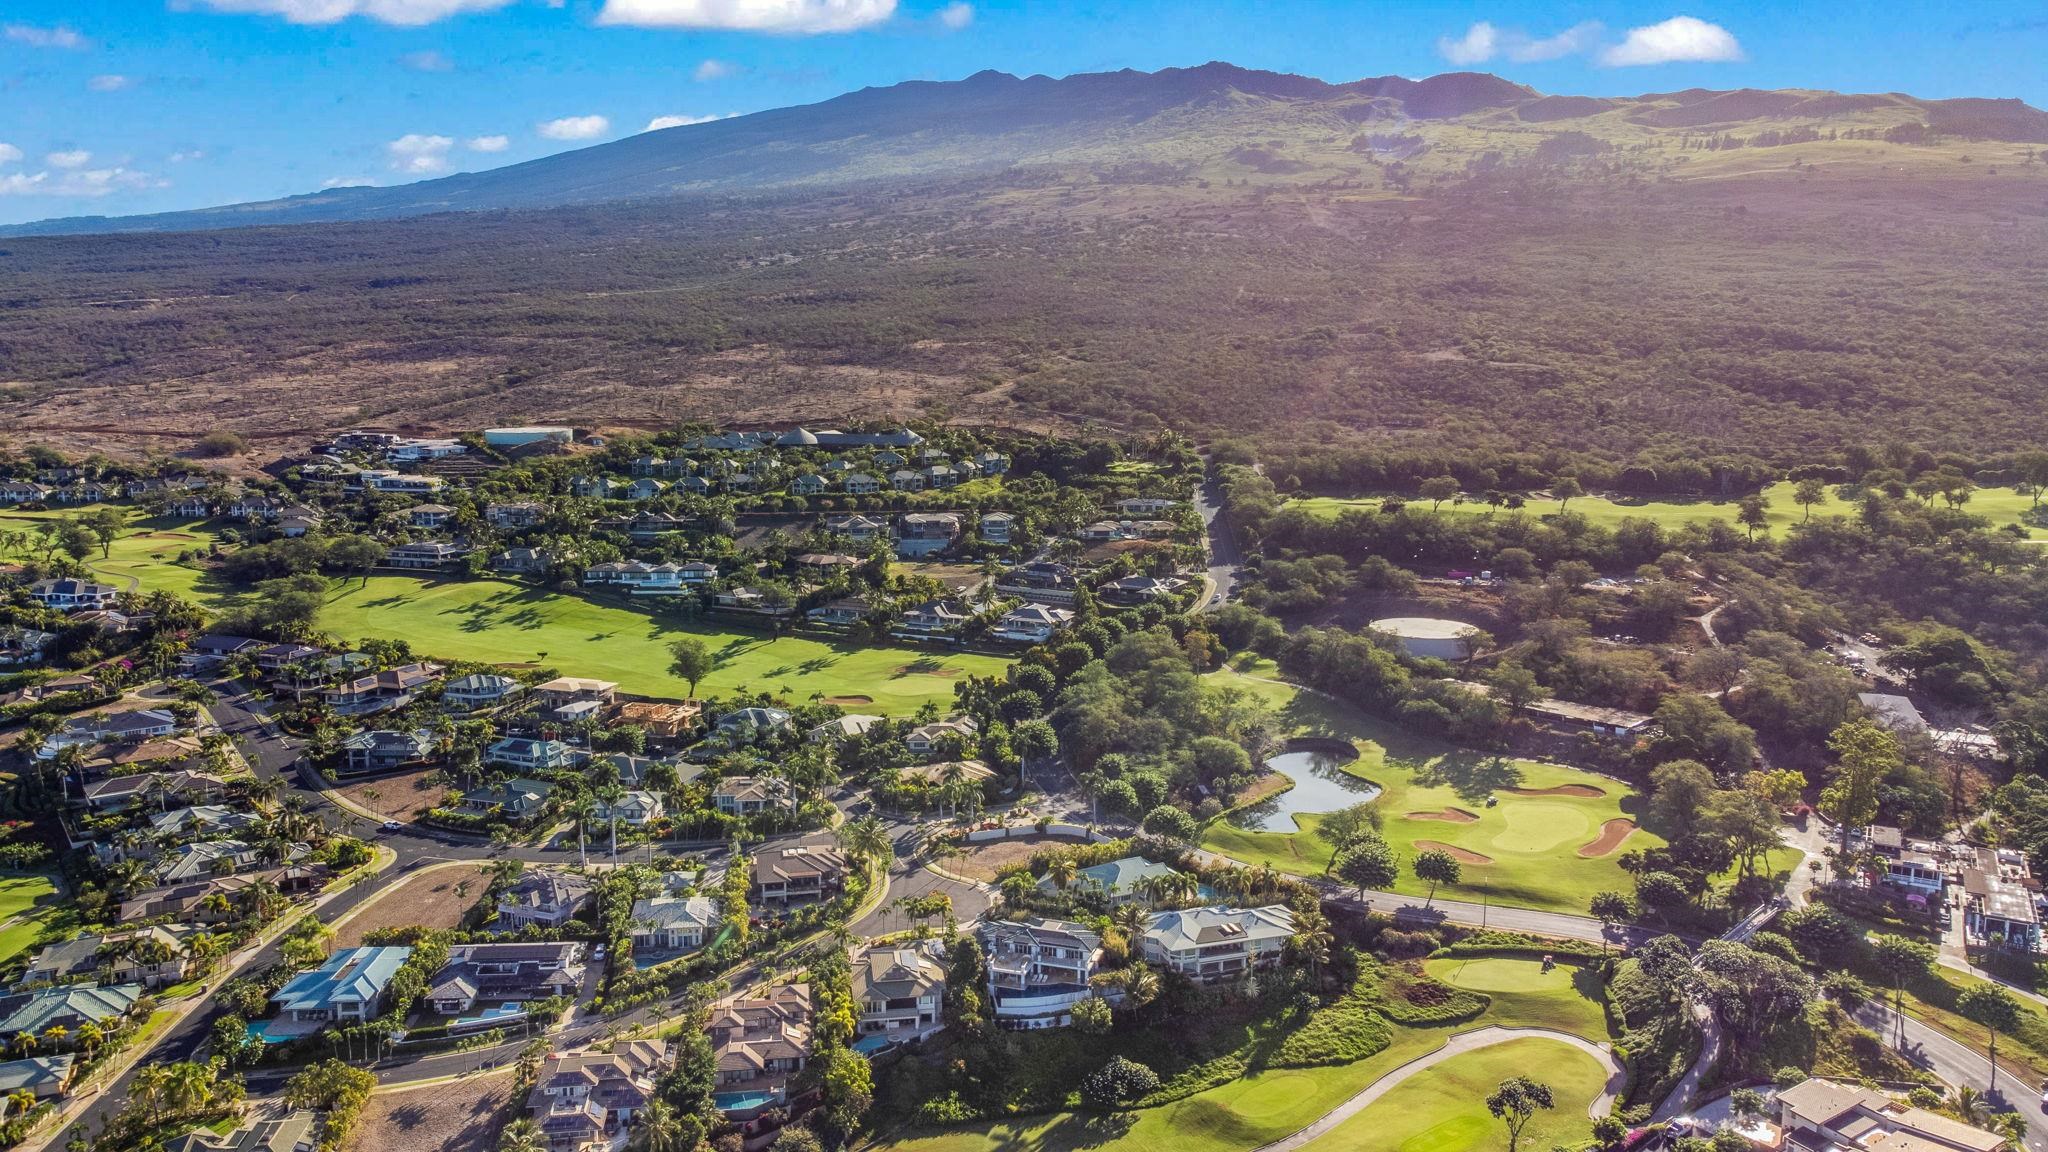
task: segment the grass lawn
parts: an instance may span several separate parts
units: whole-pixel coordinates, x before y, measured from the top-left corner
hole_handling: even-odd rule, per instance
[[[698,688],[700,695],[764,689],[798,701],[817,695],[835,699],[853,711],[895,715],[912,713],[928,699],[951,705],[954,683],[965,676],[999,674],[1010,662],[1004,658],[897,647],[862,647],[813,638],[737,632],[636,609],[492,579],[436,581],[404,576],[377,576],[338,583],[319,619],[321,627],[347,642],[364,637],[404,639],[419,653],[481,662],[546,664],[569,674],[617,681],[627,692],[681,697],[689,686],[667,673],[669,643],[685,635],[701,636],[711,645],[717,667]]]
[[[1543,1027],[1576,1034],[1598,1042],[1613,1038],[1606,1013],[1604,987],[1592,968],[1559,962],[1546,974],[1539,960],[1501,957],[1448,957],[1426,961],[1425,972],[1441,982],[1492,998],[1487,1021],[1505,1026]]]
[[[1572,499],[1567,508],[1583,515],[1593,524],[1611,529],[1625,518],[1645,518],[1674,529],[1688,523],[1717,519],[1735,522],[1738,500],[1659,500],[1588,496]],[[2020,515],[2032,506],[2032,498],[2010,488],[1979,489],[1962,510],[1989,520],[1995,526],[2020,523],[2034,539],[2048,539],[2048,530],[2021,524]],[[1793,501],[1794,484],[1788,481],[1766,488],[1772,531],[1780,531],[1805,519],[1808,511]],[[1387,498],[1386,494],[1355,498],[1313,497],[1290,501],[1289,505],[1332,517],[1350,507],[1376,507]],[[1812,507],[1813,517],[1855,515],[1856,505],[1842,501],[1832,487],[1825,502]],[[1470,502],[1460,505],[1442,504],[1443,512],[1484,516],[1496,511],[1484,503]],[[1524,510],[1537,516],[1558,512],[1556,500],[1530,501]],[[1410,495],[1402,496],[1409,504],[1428,504]]]
[[[1211,673],[1211,682],[1239,687],[1273,705],[1293,734],[1349,740],[1360,754],[1345,770],[1380,786],[1385,836],[1405,865],[1418,853],[1417,841],[1448,845],[1488,861],[1466,860],[1461,884],[1438,889],[1446,897],[1583,914],[1592,895],[1603,890],[1630,891],[1630,879],[1615,861],[1621,851],[1661,844],[1653,834],[1637,830],[1601,857],[1581,857],[1578,849],[1598,840],[1607,821],[1632,818],[1638,799],[1621,783],[1572,768],[1459,749],[1373,718],[1351,707],[1289,685],[1266,682],[1270,664]],[[1220,820],[1208,826],[1201,846],[1256,866],[1262,862],[1295,874],[1321,874],[1332,856],[1329,845],[1314,835],[1316,814],[1295,814],[1302,831],[1290,833],[1247,831]],[[1420,896],[1429,890],[1404,870],[1394,890]],[[1505,790],[1571,788],[1583,794],[1515,795]],[[1449,810],[1459,819],[1434,818]]]
[[[1591,1123],[1586,1111],[1605,1087],[1607,1071],[1589,1054],[1554,1040],[1532,1038],[1515,1040],[1451,1058],[1398,1085],[1357,1114],[1305,1146],[1309,1152],[1337,1152],[1368,1148],[1385,1152],[1458,1152],[1505,1147],[1506,1126],[1488,1113],[1484,1101],[1503,1079],[1524,1074],[1551,1087],[1556,1102],[1553,1110],[1539,1111],[1522,1132],[1522,1147],[1536,1149],[1575,1145],[1590,1137]]]
[[[12,874],[0,876],[0,919],[16,916],[37,904],[54,898],[57,891],[54,881],[48,876],[40,874]]]
[[[200,590],[206,574],[200,569],[176,563],[179,552],[209,546],[217,537],[207,522],[146,517],[143,509],[127,506],[113,506],[127,514],[131,531],[114,541],[104,559],[97,549],[84,561],[103,580],[125,589],[132,579],[146,589],[163,588],[203,603],[218,601],[219,593]],[[79,515],[107,506],[78,506],[39,512],[12,510],[0,515],[0,531],[33,530],[38,524]]]

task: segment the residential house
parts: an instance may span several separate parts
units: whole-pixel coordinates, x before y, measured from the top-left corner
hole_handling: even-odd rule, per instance
[[[218,799],[224,793],[225,783],[217,777],[196,771],[180,770],[165,772],[143,772],[112,776],[85,784],[82,790],[84,803],[92,809],[105,812],[120,811],[132,807],[162,806],[174,798],[181,801]]]
[[[720,717],[715,726],[715,732],[725,737],[728,742],[746,742],[759,735],[788,733],[792,726],[791,713],[781,709],[754,706],[735,710]]]
[[[31,664],[41,662],[47,649],[57,640],[56,634],[26,627],[8,625],[0,627],[0,663],[17,664]]]
[[[1294,932],[1294,916],[1286,906],[1274,905],[1258,908],[1201,907],[1153,912],[1139,943],[1144,960],[1204,983],[1237,979],[1249,971],[1276,966]]]
[[[860,557],[842,553],[803,553],[793,558],[792,563],[804,576],[822,579],[837,570],[859,568],[863,562]]]
[[[793,478],[790,485],[791,494],[801,496],[816,496],[827,490],[828,483],[824,476],[814,473],[802,473]]]
[[[860,1033],[923,1036],[939,1029],[944,1023],[943,1004],[946,985],[946,968],[927,951],[915,947],[876,945],[854,954],[851,966],[851,995],[859,1009],[857,1029]]]
[[[490,565],[494,572],[517,575],[542,575],[552,570],[557,562],[557,554],[548,548],[515,547],[499,552],[491,558]]]
[[[973,458],[982,473],[986,475],[1002,475],[1010,469],[1010,459],[1006,455],[992,451],[985,451]]]
[[[713,1005],[708,1026],[715,1058],[717,1082],[713,1103],[731,1119],[745,1119],[786,1102],[788,1081],[804,1068],[811,1054],[813,1010],[809,986],[801,983],[774,987],[765,997],[726,999]]]
[[[167,849],[154,863],[154,874],[158,884],[169,885],[202,878],[234,875],[257,868],[263,863],[259,849],[240,839],[224,838],[183,844]],[[305,849],[305,845],[295,845],[301,855]]]
[[[54,1027],[63,1027],[73,1033],[88,1022],[109,1029],[131,1011],[144,990],[137,984],[95,985],[80,984],[52,988],[0,997],[0,1039],[30,1034],[40,1037]]]
[[[1882,856],[1885,883],[1919,897],[1932,906],[1939,907],[1946,879],[1940,859],[1924,850],[1900,848],[1897,852]]]
[[[326,655],[322,649],[308,645],[293,643],[281,643],[257,649],[251,658],[255,665],[266,672],[275,673],[292,666],[312,661]]]
[[[853,495],[868,495],[880,492],[883,486],[883,482],[870,473],[857,471],[846,474],[841,481],[841,487],[847,493]]]
[[[149,818],[151,835],[160,841],[182,837],[206,837],[216,839],[251,831],[263,823],[263,818],[252,812],[217,804],[191,805],[154,814]]]
[[[445,710],[454,713],[471,713],[499,706],[518,696],[523,689],[518,681],[510,677],[497,674],[476,673],[448,681],[443,685],[442,704]]]
[[[652,792],[641,790],[628,790],[616,802],[598,801],[597,819],[604,822],[616,821],[635,827],[643,827],[661,818],[665,810],[663,802],[659,796]]]
[[[913,728],[905,737],[905,746],[913,755],[929,757],[942,754],[950,745],[971,746],[978,733],[978,724],[970,717],[962,716]]]
[[[289,694],[296,700],[321,692],[342,677],[354,678],[367,672],[375,663],[375,659],[364,653],[352,652],[335,655],[325,660],[308,662],[281,670],[272,681],[272,689],[280,694]]]
[[[827,898],[841,889],[852,869],[851,861],[836,849],[825,845],[768,846],[754,856],[752,863],[752,897],[758,904],[777,904]]]
[[[609,712],[615,701],[617,683],[591,678],[561,677],[536,686],[533,691],[539,700],[544,717],[559,723],[573,723],[585,719],[600,719]]]
[[[581,761],[585,754],[562,741],[521,737],[507,737],[494,742],[486,748],[484,759],[486,763],[523,771],[537,771],[570,767]]]
[[[88,934],[44,950],[29,965],[21,979],[19,987],[68,984],[86,980],[113,985],[138,985],[153,990],[184,981],[188,969],[185,942],[167,927],[151,926],[132,930],[98,935]]]
[[[435,492],[444,486],[445,481],[439,476],[412,475],[389,471],[373,470],[361,473],[362,484],[375,491],[405,494],[426,494]]]
[[[385,558],[385,566],[389,567],[418,570],[443,568],[463,558],[469,552],[464,546],[444,541],[423,541],[398,545],[388,551]]]
[[[1077,870],[1069,884],[1069,890],[1097,892],[1114,905],[1149,902],[1148,892],[1153,884],[1165,878],[1180,875],[1171,866],[1132,856]],[[1040,879],[1039,888],[1049,890],[1056,886],[1051,876]]]
[[[455,516],[454,509],[444,505],[429,503],[412,506],[406,513],[408,523],[413,528],[430,530],[440,528]]]
[[[849,597],[832,601],[806,611],[806,619],[813,624],[832,627],[844,627],[859,623],[871,609],[869,602],[862,597]]]
[[[716,901],[707,896],[660,895],[637,900],[632,909],[630,932],[633,951],[636,956],[684,952],[702,947],[715,932],[720,922]]]
[[[543,522],[549,513],[546,504],[530,501],[521,502],[491,503],[486,506],[484,518],[492,527],[504,531],[516,531],[534,527]]]
[[[61,1097],[69,1086],[76,1056],[70,1052],[0,1062],[0,1096],[12,1097],[17,1093],[27,1093],[39,1103]]]
[[[181,667],[192,669],[211,667],[238,656],[252,656],[257,652],[269,646],[262,641],[238,636],[209,634],[190,642],[180,658]]]
[[[579,498],[604,500],[613,498],[616,490],[622,490],[624,485],[600,474],[599,476],[579,476],[572,479],[570,483],[571,494]]]
[[[826,530],[832,534],[845,536],[857,543],[866,543],[886,535],[889,525],[884,521],[862,515],[846,515],[827,518],[825,522]]]
[[[279,1117],[253,1120],[225,1134],[219,1133],[208,1127],[200,1127],[173,1140],[164,1146],[166,1152],[314,1152],[319,1147],[320,1117],[316,1112],[299,1108]]]
[[[428,663],[414,663],[358,677],[321,690],[323,705],[340,715],[365,715],[400,707],[410,702],[417,692],[439,678],[445,670],[439,665]]]
[[[962,517],[956,513],[907,513],[899,518],[899,537],[896,543],[897,555],[905,557],[919,557],[931,555],[951,547],[962,533]]]
[[[397,465],[440,459],[466,453],[468,448],[458,440],[450,438],[403,438],[385,449],[386,460]]]
[[[1117,502],[1116,508],[1121,517],[1126,518],[1155,517],[1179,506],[1180,501],[1171,499],[1152,497],[1126,498]]]
[[[898,634],[919,638],[950,636],[973,617],[973,613],[964,606],[945,599],[934,599],[903,611],[897,629]]]
[[[656,456],[641,456],[632,461],[629,470],[634,477],[660,477],[673,478],[687,473],[688,466],[686,461],[668,459]]]
[[[516,820],[524,820],[539,815],[554,787],[549,782],[525,778],[515,778],[498,785],[473,789],[463,794],[458,805],[461,811],[482,816],[502,816]]]
[[[560,929],[591,903],[594,893],[592,881],[583,876],[571,873],[537,870],[527,870],[502,892],[497,903],[497,920],[490,926],[494,931],[517,932],[529,927]]]
[[[899,780],[915,781],[930,785],[939,785],[953,779],[984,783],[995,778],[996,773],[981,760],[965,760],[934,762],[904,766],[896,771]]]
[[[626,1040],[615,1043],[610,1053],[550,1054],[539,1070],[525,1104],[525,1115],[539,1127],[548,1152],[593,1152],[614,1147],[623,1140],[634,1119],[657,1095],[657,1078],[669,1061],[665,1042],[657,1040]]]
[[[1129,604],[1139,604],[1151,602],[1176,593],[1187,585],[1187,581],[1177,577],[1160,578],[1133,574],[1107,584],[1101,590],[1105,598],[1117,602]]]
[[[903,454],[892,449],[886,449],[875,454],[874,463],[879,467],[892,469],[899,468],[909,463],[909,458]]]
[[[742,816],[755,815],[773,808],[793,806],[793,797],[784,781],[769,777],[734,776],[719,780],[712,793],[713,804],[721,814]]]
[[[231,518],[246,522],[271,522],[279,518],[286,505],[282,500],[264,494],[253,493],[240,496],[229,502],[225,512]]]
[[[628,483],[621,494],[625,500],[644,501],[657,498],[666,490],[666,486],[659,480],[647,476]]]
[[[1017,520],[1013,514],[1002,512],[990,512],[981,516],[979,524],[979,534],[984,541],[993,544],[1007,544],[1011,542],[1013,530]]]
[[[278,1009],[276,1020],[266,1023],[282,1025],[274,1034],[303,1035],[332,1023],[366,1022],[383,1013],[390,983],[413,950],[405,946],[368,946],[337,950],[317,968],[297,975],[280,987],[270,1000]]]
[[[825,722],[811,729],[807,735],[809,742],[816,744],[839,744],[853,737],[864,734],[873,725],[882,721],[883,717],[861,714],[846,714]]]
[[[1891,1097],[1876,1089],[1812,1078],[1778,1092],[1772,1102],[1787,1152],[1833,1152],[1837,1149],[1897,1149],[1901,1152],[2000,1152],[2008,1146],[2005,1137]]]
[[[945,463],[937,463],[919,470],[926,487],[935,490],[950,488],[961,482],[962,474],[950,465]]]
[[[619,705],[615,715],[616,724],[636,726],[643,730],[651,741],[677,741],[689,738],[704,728],[703,706],[698,700],[678,701],[629,701]]]
[[[586,568],[583,579],[586,586],[608,586],[620,588],[635,596],[666,595],[680,595],[690,591],[696,586],[716,577],[716,567],[695,562],[690,564],[660,563],[630,560],[601,563]]]
[[[130,711],[96,713],[73,716],[35,752],[38,759],[49,759],[66,747],[92,745],[104,742],[138,745],[155,738],[172,736],[180,726],[175,714],[166,709],[139,709]]]
[[[1873,714],[1879,724],[1895,732],[1906,733],[1926,732],[1929,726],[1924,716],[1909,698],[1894,694],[1864,692],[1858,694],[1859,702]]]
[[[47,487],[31,481],[7,480],[0,482],[0,503],[16,504],[40,502],[47,500],[51,490]]]
[[[988,975],[988,988],[998,1026],[1027,1030],[1070,1024],[1072,1007],[1093,995],[1090,983],[1101,957],[1101,936],[1077,923],[1036,917],[1016,921],[986,921],[980,928]]]
[[[691,475],[680,478],[676,483],[676,490],[687,495],[702,497],[710,496],[714,490],[714,485],[712,481],[701,475]]]
[[[785,597],[772,599],[760,590],[750,587],[736,587],[715,593],[711,605],[718,610],[770,617],[780,617],[794,614],[794,605]]]
[[[1079,584],[1072,569],[1065,565],[1052,562],[1032,562],[1013,567],[998,575],[995,589],[1002,594],[1021,597],[1029,601],[1069,606],[1077,599]]]
[[[120,592],[115,586],[73,577],[63,577],[35,582],[30,587],[28,595],[43,607],[57,611],[68,612],[86,609],[103,609],[112,606],[118,598]]]
[[[448,961],[431,979],[424,997],[439,1016],[458,1016],[476,1009],[481,1004],[501,1005],[520,1004],[557,997],[573,998],[580,990],[583,973],[580,945],[572,941],[459,944],[450,949]],[[500,1013],[493,1020],[506,1018]]]
[[[898,491],[911,492],[923,491],[926,486],[926,479],[923,473],[907,469],[898,469],[890,474],[889,478],[891,487]]]
[[[170,516],[186,519],[208,519],[214,515],[214,503],[204,492],[193,492],[171,498],[164,507]]]
[[[1962,868],[1965,938],[1967,944],[2000,947],[2030,954],[2041,950],[2042,940],[2040,917],[2024,856],[2015,849],[1976,848],[1972,860]]]
[[[436,743],[431,731],[420,729],[411,731],[371,730],[354,733],[341,743],[344,769],[348,773],[388,772],[426,763],[435,757]]]
[[[1075,613],[1069,609],[1036,604],[1029,604],[1007,613],[999,619],[988,634],[993,639],[1017,643],[1036,644],[1046,642],[1058,630],[1072,621]]]

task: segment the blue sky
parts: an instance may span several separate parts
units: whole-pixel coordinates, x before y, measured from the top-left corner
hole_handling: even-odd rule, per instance
[[[861,86],[961,77],[987,67],[1024,75],[1192,65],[1213,59],[1340,80],[1391,73],[1416,77],[1459,67],[1488,70],[1554,93],[1627,94],[1692,87],[1802,87],[2019,98],[2048,107],[2048,10],[2040,1],[1593,3],[1212,0],[1073,3],[1048,0],[90,0],[0,0],[0,223],[86,213],[124,214],[268,198],[344,182],[388,184],[509,163],[642,131],[658,119],[718,116],[815,101]]]

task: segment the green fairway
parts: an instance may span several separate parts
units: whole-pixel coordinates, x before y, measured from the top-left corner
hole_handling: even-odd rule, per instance
[[[766,690],[798,702],[816,695],[837,700],[851,711],[893,715],[912,713],[928,699],[950,705],[955,682],[968,675],[997,675],[1009,664],[1004,658],[931,651],[898,646],[863,647],[810,638],[733,631],[501,580],[430,581],[406,576],[377,576],[338,583],[319,619],[321,628],[347,643],[365,637],[403,639],[421,654],[494,663],[547,665],[568,674],[614,680],[627,692],[680,697],[689,685],[667,673],[669,642],[688,634],[702,637],[711,645],[717,668],[698,688],[699,695]]]
[[[1243,1152],[1302,1129],[1388,1072],[1441,1046],[1449,1034],[1445,1030],[1395,1028],[1391,1046],[1372,1057],[1349,1065],[1264,1071],[1159,1108],[1123,1113],[1066,1113],[1011,1122],[970,1126],[884,1144],[894,1152],[1185,1152]]]
[[[60,933],[66,935],[76,909],[70,903],[57,903],[58,890],[53,880],[44,874],[0,876],[0,926],[0,964],[21,953],[50,942],[50,938]]]
[[[1521,1074],[1551,1087],[1556,1107],[1536,1114],[1522,1133],[1522,1147],[1536,1149],[1576,1145],[1591,1136],[1588,1109],[1604,1089],[1608,1074],[1597,1059],[1585,1052],[1555,1040],[1527,1037],[1450,1058],[1402,1082],[1354,1116],[1305,1146],[1307,1152],[1350,1152],[1359,1148],[1382,1152],[1464,1152],[1505,1147],[1506,1127],[1486,1110],[1485,1099],[1505,1079]]]
[[[1633,817],[1637,799],[1623,783],[1564,766],[1505,757],[1456,748],[1373,718],[1352,707],[1287,684],[1269,682],[1271,665],[1259,664],[1244,672],[1226,670],[1211,674],[1210,683],[1237,687],[1272,704],[1292,734],[1350,741],[1360,754],[1345,770],[1382,787],[1383,833],[1405,868],[1394,890],[1420,896],[1429,891],[1405,867],[1421,849],[1417,842],[1448,846],[1466,853],[1461,884],[1438,889],[1441,896],[1584,915],[1591,895],[1604,890],[1630,891],[1632,882],[1617,862],[1620,852],[1662,844],[1655,835],[1637,829],[1592,858],[1579,853],[1601,839],[1605,825]],[[1331,859],[1331,847],[1314,834],[1316,814],[1297,813],[1298,833],[1247,831],[1220,819],[1207,827],[1202,846],[1253,865],[1264,863],[1295,874],[1321,874]]]
[[[1599,1043],[1612,1038],[1605,1009],[1605,993],[1598,974],[1591,967],[1560,963],[1544,973],[1540,960],[1502,957],[1451,957],[1427,960],[1424,971],[1441,982],[1491,997],[1488,1021],[1505,1026],[1543,1027],[1576,1034]]]
[[[179,553],[209,547],[218,537],[208,522],[186,521],[165,517],[146,517],[140,508],[114,506],[129,516],[130,532],[114,541],[104,558],[97,547],[84,561],[100,579],[126,590],[132,582],[142,590],[165,589],[202,603],[219,598],[200,588],[207,575],[199,568],[177,563]],[[13,510],[0,514],[0,531],[33,530],[39,524],[92,511],[104,506],[85,506],[38,512]]]
[[[1585,516],[1590,523],[1611,529],[1625,518],[1644,518],[1674,529],[1689,523],[1718,519],[1733,523],[1739,506],[1737,500],[1657,500],[1587,496],[1570,500],[1568,510]],[[2048,530],[2022,524],[2020,516],[2033,505],[2032,498],[2010,488],[1987,488],[1976,491],[1963,510],[1991,521],[1992,525],[2021,524],[2033,539],[2048,539]],[[1793,501],[1794,484],[1788,481],[1766,488],[1772,532],[1780,531],[1807,518],[1807,510]],[[1351,507],[1378,507],[1390,494],[1353,498],[1313,497],[1290,501],[1288,505],[1331,517]],[[1813,517],[1854,515],[1857,506],[1841,500],[1832,486],[1826,501],[1813,507]],[[1443,512],[1467,515],[1498,515],[1503,513],[1483,503],[1442,504]],[[1548,515],[1560,510],[1556,500],[1531,500],[1524,510],[1534,516]],[[1410,504],[1427,507],[1427,502],[1403,495]]]

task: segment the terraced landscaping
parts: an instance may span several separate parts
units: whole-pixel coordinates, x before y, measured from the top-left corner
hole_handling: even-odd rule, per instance
[[[1624,784],[1565,766],[1509,758],[1459,749],[1400,729],[1335,701],[1271,680],[1272,666],[1262,663],[1244,670],[1212,673],[1211,682],[1240,688],[1272,704],[1295,736],[1349,741],[1359,756],[1341,770],[1381,786],[1384,835],[1404,862],[1428,847],[1450,850],[1467,864],[1460,885],[1439,887],[1439,895],[1581,914],[1596,891],[1630,889],[1630,879],[1617,862],[1619,852],[1661,844],[1654,834],[1631,827],[1637,800]],[[1207,828],[1202,846],[1254,865],[1265,863],[1294,874],[1321,874],[1331,861],[1331,847],[1314,834],[1319,815],[1297,812],[1298,832],[1256,832],[1219,819]],[[1403,893],[1425,895],[1429,887],[1405,873],[1394,888]]]

